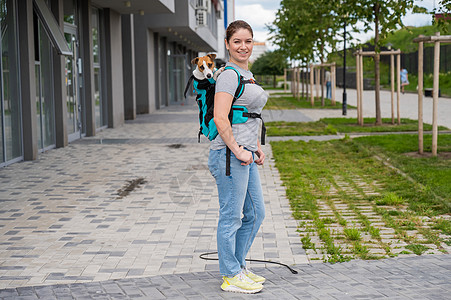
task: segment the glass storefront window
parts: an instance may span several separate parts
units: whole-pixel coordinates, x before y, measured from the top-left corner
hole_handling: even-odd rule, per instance
[[[64,0],[63,6],[64,12],[64,22],[67,23],[75,25],[76,23],[76,17],[75,19],[76,13],[74,0]]]
[[[185,54],[172,54],[168,50],[169,68],[169,98],[171,103],[175,103],[183,100],[184,85],[187,80],[186,75],[188,71],[187,68],[187,58]],[[176,48],[176,45],[173,46]]]
[[[14,0],[0,0],[0,12],[1,40],[0,44],[1,58],[1,106],[1,117],[0,130],[1,142],[0,146],[1,152],[0,163],[14,159],[22,156],[22,141],[21,114],[19,94],[19,90],[17,50],[17,40],[16,25],[14,6]]]
[[[102,79],[101,56],[101,38],[100,15],[100,10],[93,7],[92,10],[92,35],[93,57],[94,84],[95,110],[96,129],[107,126],[107,105],[105,97],[102,97]]]
[[[34,38],[35,50],[35,69],[36,91],[36,103],[38,146],[40,150],[48,148],[55,145],[56,134],[55,131],[55,114],[53,88],[53,63],[52,59],[53,53],[52,45],[43,24],[36,14],[34,16],[34,24],[35,34]]]
[[[55,144],[55,116],[53,92],[53,87],[52,54],[52,45],[40,21],[39,22],[39,50],[40,72],[40,107],[41,129],[41,141],[40,148],[46,148]]]
[[[77,120],[76,101],[75,97],[74,76],[74,61],[73,57],[66,57],[65,74],[66,94],[67,116],[66,121],[67,119],[67,130],[68,134],[72,134],[72,133],[76,132],[77,127],[76,126]],[[74,47],[73,39],[73,35],[70,33],[65,33],[65,37],[69,47],[73,52],[73,45]]]

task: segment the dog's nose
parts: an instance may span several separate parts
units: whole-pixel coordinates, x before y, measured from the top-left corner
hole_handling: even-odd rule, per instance
[[[213,75],[209,73],[205,76],[208,78],[211,78],[212,76]]]

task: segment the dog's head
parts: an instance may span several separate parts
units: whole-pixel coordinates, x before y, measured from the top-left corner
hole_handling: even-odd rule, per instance
[[[209,79],[213,77],[213,71],[215,67],[215,64],[214,59],[216,58],[216,54],[207,54],[209,55],[194,58],[191,62],[193,65],[197,65],[197,69],[202,73],[203,73],[204,77],[205,78]]]

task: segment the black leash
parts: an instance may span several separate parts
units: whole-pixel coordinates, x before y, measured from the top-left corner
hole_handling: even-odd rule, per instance
[[[246,261],[253,262],[270,263],[279,265],[284,266],[290,270],[292,274],[298,274],[298,272],[287,265],[279,262],[273,261],[262,260],[254,259],[246,259]],[[209,252],[201,254],[200,255],[199,257],[202,259],[207,260],[220,260],[217,258],[212,258],[204,257],[210,255],[216,254],[219,252],[215,251],[217,252]]]

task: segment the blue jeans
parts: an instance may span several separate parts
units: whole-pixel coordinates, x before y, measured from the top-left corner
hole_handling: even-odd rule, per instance
[[[331,83],[332,82],[328,81],[326,83],[326,98],[331,99]]]
[[[250,248],[264,218],[265,214],[263,195],[257,166],[254,162],[247,166],[242,166],[240,161],[231,153],[230,172],[231,176],[226,176],[226,148],[219,150],[210,150],[208,165],[211,173],[215,179],[218,189],[219,202],[220,206],[217,233],[217,244],[220,272],[222,276],[232,277],[239,273],[246,264],[245,258]]]

